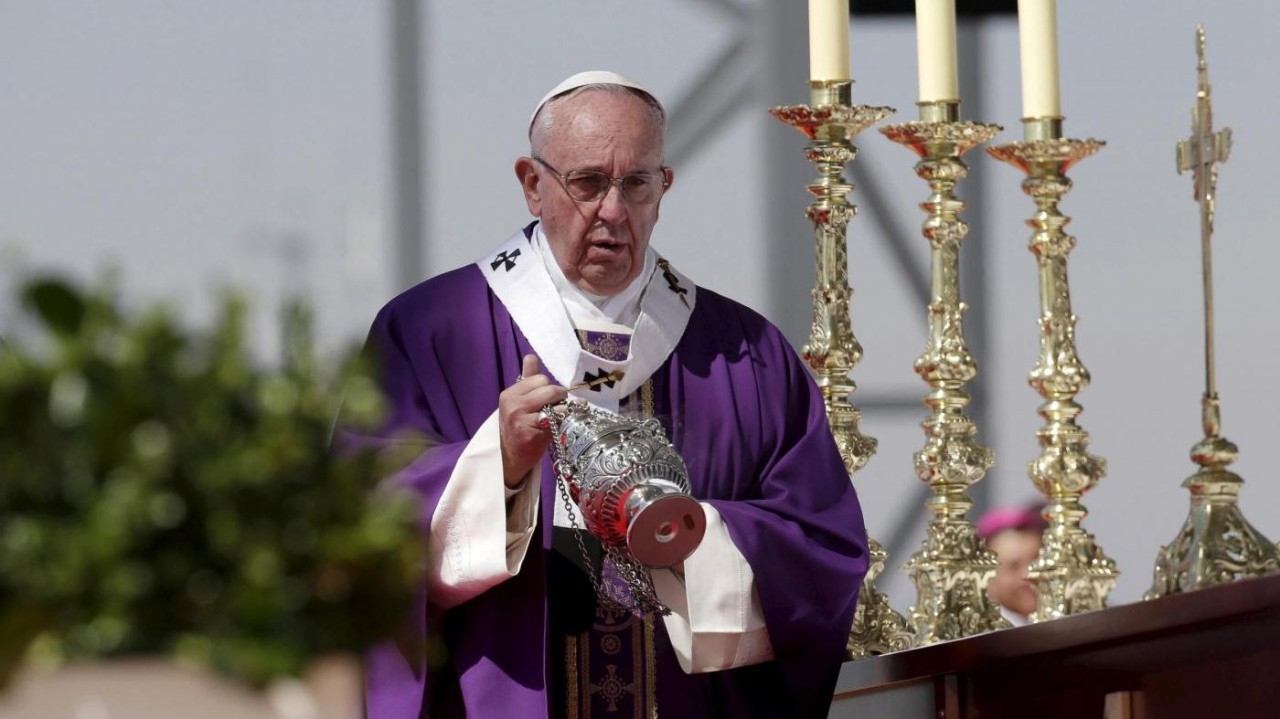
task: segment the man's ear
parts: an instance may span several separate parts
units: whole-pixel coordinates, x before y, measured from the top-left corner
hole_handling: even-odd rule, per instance
[[[670,189],[674,182],[674,169],[668,166],[663,166],[662,170],[664,181],[664,189]]]
[[[529,212],[535,217],[541,217],[541,197],[539,179],[535,162],[531,157],[523,156],[516,160],[514,170],[523,192]]]

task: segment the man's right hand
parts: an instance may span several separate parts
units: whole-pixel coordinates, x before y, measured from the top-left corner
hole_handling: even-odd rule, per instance
[[[553,383],[543,374],[537,356],[530,354],[523,357],[521,379],[501,393],[499,397],[499,421],[504,480],[507,487],[515,488],[541,459],[551,441],[551,432],[542,419],[541,412],[546,405],[561,402],[567,397],[567,389]]]

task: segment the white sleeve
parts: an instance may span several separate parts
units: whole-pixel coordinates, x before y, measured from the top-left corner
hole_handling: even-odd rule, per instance
[[[755,586],[753,570],[730,538],[726,527],[718,512],[710,504],[702,503],[707,519],[706,535],[700,545],[684,562],[684,580],[671,569],[654,569],[651,573],[657,598],[672,611],[663,620],[681,667],[686,673],[701,673],[760,663],[774,657]]]
[[[508,490],[503,481],[498,419],[496,411],[486,421],[468,443],[457,461],[431,519],[428,546],[428,586],[431,603],[444,607],[452,607],[468,600],[518,573],[530,543],[540,503],[540,465],[536,465],[517,490]]]

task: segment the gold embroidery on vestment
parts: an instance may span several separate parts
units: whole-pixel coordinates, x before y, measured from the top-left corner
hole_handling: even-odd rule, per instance
[[[599,695],[605,702],[605,713],[614,714],[627,704],[631,704],[633,717],[640,719],[657,719],[655,618],[648,613],[639,618],[624,612],[597,608],[593,629],[565,637],[566,687],[566,719],[591,719],[593,712],[593,698]],[[619,675],[619,665],[612,663],[603,664],[603,674],[591,676],[592,653],[597,651],[608,657],[618,656],[624,645],[623,637],[629,637],[631,645],[631,676]],[[638,403],[643,417],[649,419],[655,415],[655,398],[652,377],[643,383],[637,392],[622,401],[623,408]],[[593,631],[599,638],[598,647],[592,644]],[[629,692],[633,699],[627,703],[625,696]]]
[[[652,615],[646,614],[643,619],[644,629],[644,640],[646,660],[645,679],[645,694],[649,708],[649,719],[658,719],[658,705],[656,695],[656,659],[654,645],[654,619]]]
[[[566,719],[580,719],[577,687],[579,687],[577,640],[577,636],[566,636],[565,641],[566,670],[567,684],[565,695],[566,699]]]

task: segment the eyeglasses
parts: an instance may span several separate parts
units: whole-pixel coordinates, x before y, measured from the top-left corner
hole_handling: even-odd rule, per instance
[[[599,171],[575,170],[567,174],[561,173],[540,157],[532,156],[534,160],[540,163],[560,179],[562,185],[571,199],[581,203],[594,202],[603,198],[614,184],[618,185],[623,197],[629,204],[649,204],[658,200],[667,188],[666,175],[638,173],[616,178]]]

